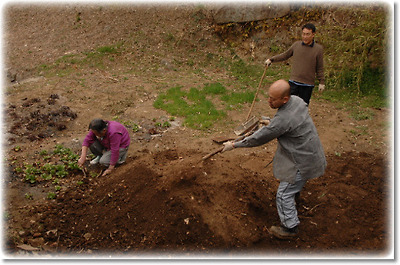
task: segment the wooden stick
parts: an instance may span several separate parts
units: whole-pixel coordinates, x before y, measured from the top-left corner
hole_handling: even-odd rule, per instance
[[[250,109],[247,116],[246,120],[247,122],[249,118],[255,103],[257,97],[260,89],[261,87],[261,85],[266,74],[267,69],[268,67],[266,66],[264,70],[264,72],[260,81],[254,98]]]
[[[202,162],[203,161],[220,152],[224,149],[225,146],[222,147],[206,155],[202,158]],[[242,140],[246,137],[250,135],[255,132],[256,127],[255,126],[252,130],[252,131],[246,133],[246,134],[239,137],[234,140],[234,142],[236,142]]]
[[[97,178],[101,176],[102,176],[102,175],[105,170],[103,168],[98,175],[95,177]]]
[[[201,159],[204,160],[205,160],[214,155],[220,152],[225,148],[223,147],[220,148],[208,154]]]
[[[84,177],[87,177],[88,176],[87,169],[84,167],[82,167],[82,171],[84,175]]]

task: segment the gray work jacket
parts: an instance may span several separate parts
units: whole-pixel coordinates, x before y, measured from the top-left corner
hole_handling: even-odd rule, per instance
[[[250,136],[234,144],[235,147],[253,147],[262,145],[276,138],[278,139],[278,144],[275,156],[273,162],[273,172],[275,177],[281,181],[294,183],[297,171],[299,171],[304,179],[309,179],[318,177],[323,175],[327,164],[323,148],[321,143],[315,126],[309,114],[307,106],[301,98],[292,95],[287,103],[280,107],[268,126],[262,127]]]

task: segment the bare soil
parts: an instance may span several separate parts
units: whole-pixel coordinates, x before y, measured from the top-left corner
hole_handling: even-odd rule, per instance
[[[217,123],[211,130],[199,131],[184,127],[182,117],[177,117],[170,128],[161,129],[154,124],[168,120],[169,114],[152,106],[158,93],[177,85],[187,88],[217,81],[229,84],[236,82],[224,68],[205,63],[208,54],[230,59],[230,51],[213,31],[211,16],[206,10],[194,5],[177,6],[121,5],[19,5],[6,6],[4,22],[5,65],[13,74],[4,91],[5,144],[4,149],[7,160],[3,173],[4,201],[4,252],[12,257],[49,257],[61,255],[87,255],[140,256],[146,254],[168,256],[222,255],[228,257],[247,255],[254,257],[280,257],[309,255],[354,257],[385,256],[391,249],[391,185],[389,171],[390,137],[387,126],[389,109],[371,109],[373,119],[355,120],[341,107],[320,98],[318,92],[314,93],[310,106],[310,113],[316,125],[327,156],[328,167],[324,175],[307,183],[297,204],[301,224],[298,238],[287,241],[276,240],[269,233],[270,226],[279,224],[275,202],[275,193],[279,183],[272,175],[272,165],[266,166],[272,160],[276,147],[276,141],[260,147],[218,154],[205,161],[200,158],[219,147],[212,139],[219,136],[234,136],[233,129],[244,121],[250,106],[230,111],[226,123]],[[89,122],[96,117],[133,121],[142,127],[138,132],[131,131],[132,143],[127,161],[107,177],[84,176],[78,171],[61,180],[61,189],[52,201],[45,196],[55,188],[51,182],[28,183],[14,169],[20,164],[37,162],[40,150],[50,150],[59,143],[78,152]],[[62,56],[86,52],[122,41],[129,49],[114,55],[113,60],[104,60],[101,67],[89,65],[72,65],[60,62],[59,69],[69,69],[68,74],[46,75],[35,70],[41,65],[51,65]],[[262,94],[253,111],[254,115],[274,116]],[[253,59],[261,63],[266,56],[264,47],[252,49]],[[246,45],[235,47],[235,52],[246,59]],[[99,166],[88,166],[90,171],[100,172]],[[268,76],[265,87],[277,78]]]

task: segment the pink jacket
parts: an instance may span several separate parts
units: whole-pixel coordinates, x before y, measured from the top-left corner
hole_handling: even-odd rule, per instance
[[[119,149],[129,147],[130,143],[130,136],[128,130],[121,124],[115,121],[106,121],[108,124],[108,128],[106,134],[102,139],[98,139],[102,145],[107,149],[105,150],[111,150],[111,156],[110,165],[115,165],[119,158]],[[89,147],[96,139],[95,134],[90,130],[86,136],[83,142],[83,146]]]

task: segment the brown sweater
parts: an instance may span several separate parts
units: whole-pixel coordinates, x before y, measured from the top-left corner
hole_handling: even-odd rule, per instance
[[[323,58],[323,47],[315,42],[313,46],[303,45],[301,41],[296,41],[287,51],[281,54],[272,57],[271,60],[273,62],[278,62],[286,60],[293,56],[292,65],[292,69],[290,77],[290,81],[291,80],[306,84],[314,85],[316,77],[321,85],[325,83],[324,75]]]

